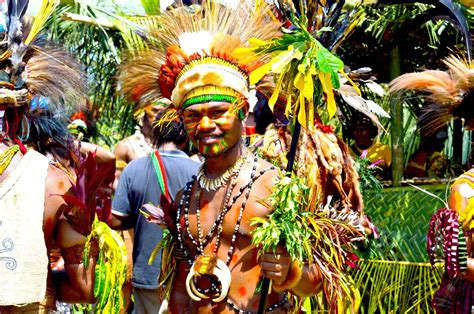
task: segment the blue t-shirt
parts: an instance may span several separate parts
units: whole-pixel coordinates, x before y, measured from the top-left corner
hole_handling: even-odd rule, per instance
[[[114,215],[125,216],[133,220],[135,233],[133,251],[133,272],[132,283],[135,288],[154,289],[158,288],[158,277],[161,265],[161,254],[157,255],[152,265],[147,264],[153,250],[162,238],[162,230],[158,225],[148,222],[139,211],[143,204],[151,203],[155,205],[160,205],[161,190],[151,158],[149,156],[133,160],[122,172],[112,205]],[[197,171],[200,164],[190,159],[184,152],[177,150],[160,151],[166,173],[166,177],[170,193],[174,198],[177,193],[191,178]]]

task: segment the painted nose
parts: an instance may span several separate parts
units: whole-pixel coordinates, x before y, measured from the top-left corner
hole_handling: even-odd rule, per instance
[[[215,128],[215,124],[210,118],[206,116],[203,116],[200,122],[198,127],[200,131],[205,131],[210,130],[214,128]]]

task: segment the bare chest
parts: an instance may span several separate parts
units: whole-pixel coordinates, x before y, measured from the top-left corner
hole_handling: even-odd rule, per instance
[[[184,238],[193,255],[198,255],[202,254],[211,255],[216,255],[221,259],[229,263],[233,257],[234,253],[241,248],[248,247],[251,243],[251,229],[250,222],[253,202],[250,197],[250,191],[242,191],[237,188],[232,192],[228,190],[219,191],[216,193],[193,192],[189,200],[188,207],[184,208],[181,222]]]

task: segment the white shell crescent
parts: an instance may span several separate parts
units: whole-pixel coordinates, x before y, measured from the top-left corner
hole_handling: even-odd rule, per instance
[[[195,273],[193,268],[193,266],[187,276],[186,281],[186,290],[190,298],[195,301],[201,301],[201,298],[195,295],[191,289],[190,284]]]

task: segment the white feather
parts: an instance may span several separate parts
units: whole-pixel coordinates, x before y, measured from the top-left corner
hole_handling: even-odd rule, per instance
[[[368,110],[380,117],[385,118],[390,118],[390,115],[379,105],[371,100],[366,100],[366,103]]]
[[[372,92],[381,97],[384,97],[386,94],[386,92],[382,86],[371,80],[366,80],[368,81],[364,81],[365,84]]]
[[[198,53],[202,55],[204,51],[204,53],[209,54],[209,48],[211,45],[214,36],[208,31],[201,31],[197,32],[190,32],[184,33],[179,36],[179,44],[181,48],[186,52],[188,56],[194,53]]]

